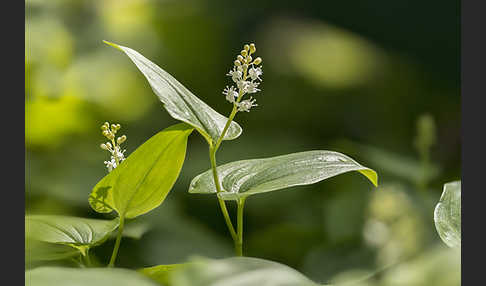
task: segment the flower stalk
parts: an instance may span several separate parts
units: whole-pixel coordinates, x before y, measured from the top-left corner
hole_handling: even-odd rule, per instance
[[[224,138],[231,123],[238,112],[242,111],[249,112],[252,107],[258,106],[255,99],[252,97],[242,100],[246,94],[253,94],[259,91],[258,87],[262,80],[260,77],[263,73],[260,65],[263,60],[259,57],[253,60],[252,55],[257,50],[254,44],[247,44],[237,57],[234,63],[233,69],[228,72],[227,76],[231,77],[236,86],[226,87],[222,92],[225,96],[227,101],[233,104],[233,108],[230,114],[221,134],[214,144],[211,143],[209,149],[213,178],[217,193],[225,192],[220,183],[217,167],[216,158],[216,154]],[[237,213],[237,232],[232,223],[224,200],[217,195],[220,207],[226,223],[235,245],[235,254],[238,256],[243,256],[243,222],[244,198],[237,201],[238,208]]]

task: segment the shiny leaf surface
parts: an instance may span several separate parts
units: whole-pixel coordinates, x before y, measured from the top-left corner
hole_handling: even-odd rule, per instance
[[[237,161],[222,165],[218,167],[218,175],[224,191],[217,195],[226,200],[235,200],[255,194],[273,191],[294,186],[312,184],[340,174],[352,171],[358,171],[366,177],[376,186],[377,184],[377,175],[375,171],[361,165],[346,155],[337,152],[317,150],[297,153],[262,159],[257,159]],[[190,184],[189,193],[203,193],[207,194],[216,192],[213,177],[210,169],[194,178]]]
[[[183,121],[197,129],[209,142],[215,142],[219,137],[228,119],[217,112],[192,93],[183,85],[168,73],[133,49],[105,41],[104,42],[124,52],[144,75],[148,81],[154,92],[159,98],[168,112],[173,118]],[[241,134],[242,129],[234,120],[230,125],[226,134],[223,140],[231,140],[236,138]]]
[[[437,231],[442,240],[450,247],[461,247],[461,181],[454,181],[454,182],[445,183],[443,191],[438,204],[436,206],[434,213],[434,220]]]

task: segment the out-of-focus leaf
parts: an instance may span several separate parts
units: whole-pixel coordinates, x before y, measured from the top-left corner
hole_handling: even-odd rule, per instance
[[[170,115],[176,119],[187,123],[195,128],[205,137],[208,142],[215,142],[221,134],[228,119],[217,112],[193,94],[184,86],[168,73],[133,49],[105,41],[104,42],[124,52],[144,75],[146,77],[154,92],[159,98]],[[234,120],[230,125],[226,134],[223,140],[231,140],[236,138],[241,134],[242,129]]]
[[[106,240],[111,232],[117,228],[119,224],[118,218],[111,220],[105,220],[91,219],[67,216],[47,215],[29,215],[25,217],[25,235],[30,239],[50,243],[68,245],[80,250],[83,254],[87,248],[100,244]]]
[[[114,210],[123,218],[133,218],[148,212],[157,207],[162,203],[174,184],[181,170],[185,157],[188,137],[194,129],[183,122],[167,128],[153,136],[138,148],[124,161],[120,165],[107,175],[94,187],[89,199],[90,204],[95,211],[102,213],[108,213]]]
[[[133,270],[114,268],[87,268],[81,269],[77,268],[57,267],[39,267],[25,272],[25,286],[50,286],[54,285],[71,286],[79,286],[83,285],[96,286],[105,286],[109,285],[124,286],[158,286],[160,285],[139,273]]]
[[[174,270],[169,276],[170,286],[220,286],[224,285],[241,286],[259,285],[274,286],[303,286],[318,285],[302,274],[295,270],[285,265],[275,262],[258,258],[244,257],[235,257],[217,260],[200,258]]]
[[[141,221],[143,222],[141,222],[137,220],[125,225],[123,232],[123,236],[125,237],[129,237],[135,239],[139,239],[146,233],[151,230],[151,225],[147,222]],[[111,236],[116,237],[115,233]]]
[[[366,177],[376,186],[377,184],[377,175],[375,171],[361,165],[346,155],[337,152],[329,151],[317,150],[297,153],[262,159],[243,160],[222,165],[218,167],[218,173],[224,192],[217,194],[222,198],[226,200],[235,200],[255,194],[273,191],[294,186],[312,184],[340,174],[352,171],[358,171]],[[212,175],[212,171],[208,170],[194,178],[190,184],[189,193],[202,193],[207,194],[216,192]]]
[[[86,110],[84,102],[78,98],[71,96],[64,96],[57,98],[51,98],[38,95],[34,98],[26,100],[25,111],[25,123],[26,127],[25,140],[26,146],[30,148],[34,147],[55,148],[61,146],[72,135],[76,135],[81,134],[87,130],[92,122]]]
[[[173,264],[169,265],[161,265],[150,267],[143,268],[138,270],[141,273],[162,284],[163,285],[169,285],[170,281],[169,282],[169,277],[170,273],[182,266],[186,265],[184,264]]]
[[[361,144],[346,140],[340,140],[336,142],[339,146],[349,149],[348,154],[353,155],[358,154],[368,162],[380,170],[397,177],[408,180],[412,182],[417,183],[424,179],[429,181],[437,177],[440,172],[439,168],[436,164],[430,163],[428,171],[424,174],[421,163],[415,158],[367,145]]]
[[[442,240],[450,247],[461,247],[461,181],[455,181],[444,184],[444,188],[438,204],[436,206],[434,212],[434,220],[437,231]]]
[[[461,251],[457,248],[448,248],[441,245],[437,245],[424,251],[419,255],[411,258],[385,270],[381,275],[381,283],[378,285],[389,286],[428,286],[432,285],[449,286],[454,286],[461,285]]]

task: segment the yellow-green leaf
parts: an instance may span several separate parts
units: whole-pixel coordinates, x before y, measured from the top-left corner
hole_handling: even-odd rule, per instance
[[[106,176],[94,187],[89,199],[90,204],[94,210],[104,213],[114,210],[123,218],[133,218],[148,212],[161,204],[164,200],[174,184],[181,170],[185,157],[188,137],[194,129],[185,123],[180,123],[165,129],[152,137],[144,143],[131,154],[122,163]]]

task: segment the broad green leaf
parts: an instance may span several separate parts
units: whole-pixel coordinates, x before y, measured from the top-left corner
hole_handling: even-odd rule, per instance
[[[434,212],[434,220],[437,231],[442,240],[450,247],[461,247],[461,181],[455,181],[444,184],[444,188],[438,204],[436,206]]]
[[[56,244],[39,241],[34,239],[26,238],[25,243],[25,261],[27,265],[33,262],[38,261],[43,261],[60,260],[80,255],[80,251],[70,246],[61,244]]]
[[[139,269],[138,271],[144,275],[147,276],[163,285],[170,285],[169,276],[173,271],[181,267],[187,265],[185,264],[171,264],[169,265],[161,265]]]
[[[102,179],[94,188],[90,196],[89,201],[93,209],[101,213],[115,211],[123,218],[133,218],[148,212],[161,204],[173,186],[181,170],[185,157],[188,137],[194,129],[183,122],[165,129],[152,137],[144,143],[131,154],[116,168]]]
[[[25,272],[25,286],[51,286],[55,285],[70,286],[79,286],[83,285],[96,286],[106,286],[110,285],[123,286],[158,286],[161,285],[133,270],[116,268],[78,268],[56,267],[41,267]]]
[[[91,219],[67,216],[47,215],[27,215],[25,218],[25,231],[26,237],[30,240],[36,240],[41,242],[68,245],[78,249],[83,253],[88,248],[100,244],[106,240],[112,231],[118,227],[119,223],[118,218],[113,220],[107,220]]]
[[[318,285],[302,274],[295,270],[285,265],[275,262],[257,258],[245,257],[235,257],[223,259],[204,259],[200,258],[177,269],[170,273],[169,278],[171,286],[221,286],[225,285],[238,286],[263,285],[270,286],[303,286]]]
[[[361,165],[346,155],[337,152],[317,150],[297,153],[262,159],[243,160],[222,165],[218,167],[218,173],[221,184],[224,191],[218,194],[222,198],[226,200],[235,200],[255,194],[273,191],[294,186],[312,184],[343,173],[351,171],[357,171],[364,175],[376,186],[377,184],[377,175],[375,171]],[[216,193],[214,182],[211,169],[193,178],[189,188],[189,193]]]
[[[184,86],[168,73],[133,49],[105,41],[104,42],[124,52],[144,75],[148,81],[154,92],[159,98],[168,112],[173,118],[183,121],[197,129],[206,139],[209,142],[216,142],[223,130],[228,118],[220,114],[213,109],[193,94]],[[232,122],[223,140],[231,140],[236,138],[241,134],[242,129],[236,122]]]

